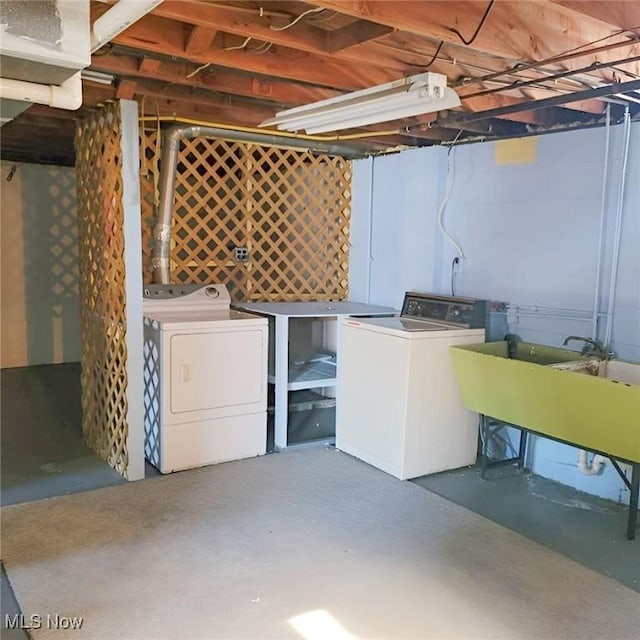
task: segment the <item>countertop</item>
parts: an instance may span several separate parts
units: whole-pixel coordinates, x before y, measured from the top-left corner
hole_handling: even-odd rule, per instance
[[[234,308],[266,315],[296,317],[311,317],[360,316],[382,316],[395,315],[399,311],[389,307],[349,301],[338,301],[334,302],[269,302],[247,303],[233,303]]]

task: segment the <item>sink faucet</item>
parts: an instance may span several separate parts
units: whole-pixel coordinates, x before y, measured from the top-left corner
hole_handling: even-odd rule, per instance
[[[579,341],[584,343],[584,345],[581,354],[586,356],[595,355],[602,359],[606,359],[609,355],[602,343],[597,340],[578,336],[567,336],[563,342],[563,346],[565,346],[571,341]]]

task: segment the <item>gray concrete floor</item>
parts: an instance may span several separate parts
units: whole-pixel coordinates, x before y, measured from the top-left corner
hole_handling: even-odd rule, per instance
[[[413,481],[418,485],[519,533],[631,588],[640,592],[640,531],[635,541],[627,541],[626,534],[628,508],[624,505],[596,497],[526,471],[520,472],[514,467],[489,469],[486,480],[481,479],[479,467],[471,467],[418,478]]]
[[[473,467],[415,479],[415,483],[569,557],[640,592],[640,539],[634,542],[625,540],[626,507],[588,495],[529,473],[520,473],[508,468],[490,471],[489,479],[482,481],[478,467]],[[72,363],[3,370],[1,374],[1,504],[8,505],[126,482],[87,448],[82,441],[80,397],[80,364]],[[6,629],[5,616],[21,613],[2,567],[2,637],[20,639],[29,637],[25,632]],[[147,475],[159,475],[153,467],[147,466]]]
[[[3,506],[122,483],[126,481],[92,452],[84,443],[81,425],[80,381],[80,363],[61,364],[5,369],[0,373],[0,443],[1,447],[0,502]]]

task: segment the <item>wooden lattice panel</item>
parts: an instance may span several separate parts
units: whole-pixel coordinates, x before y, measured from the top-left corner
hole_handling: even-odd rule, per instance
[[[122,202],[120,107],[118,103],[112,103],[94,112],[80,123],[76,133],[76,163],[82,337],[82,401],[84,438],[88,445],[121,474],[126,476],[128,463],[127,442],[127,396],[124,238],[124,214]]]
[[[147,284],[152,282],[152,260],[153,238],[153,228],[155,224],[159,195],[158,187],[159,183],[159,158],[158,133],[155,128],[151,130],[147,129],[143,130],[141,149],[140,190],[142,225],[142,257],[144,282]]]
[[[250,212],[251,237],[249,247],[252,258],[248,265],[249,273],[247,296],[249,300],[331,300],[344,299],[348,292],[349,221],[351,198],[351,170],[349,162],[339,157],[317,156],[308,152],[251,145],[249,149],[247,206]]]
[[[351,201],[351,165],[341,157],[318,156],[306,151],[199,137],[183,141],[178,160],[171,246],[171,277],[173,282],[222,282],[227,284],[234,300],[338,300],[347,297],[350,205]],[[154,216],[153,198],[143,198],[143,239],[145,282],[151,282],[151,230],[147,225]],[[158,155],[155,151],[155,137],[153,133],[144,140],[143,156],[153,160]],[[248,260],[237,259],[235,248],[248,249]],[[156,171],[158,167],[149,162],[149,172]]]

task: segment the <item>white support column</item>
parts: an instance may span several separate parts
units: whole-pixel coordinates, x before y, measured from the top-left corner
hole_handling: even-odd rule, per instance
[[[127,442],[128,460],[127,477],[129,481],[143,479],[145,474],[144,439],[143,372],[142,257],[141,230],[141,206],[140,202],[138,106],[136,102],[128,100],[121,100],[121,141],[123,182],[124,238],[124,246],[127,341],[127,396],[128,410],[127,417],[128,431]]]
[[[288,444],[288,380],[289,350],[289,316],[278,314],[275,317],[275,402],[274,429],[274,442],[276,449],[285,449]]]

